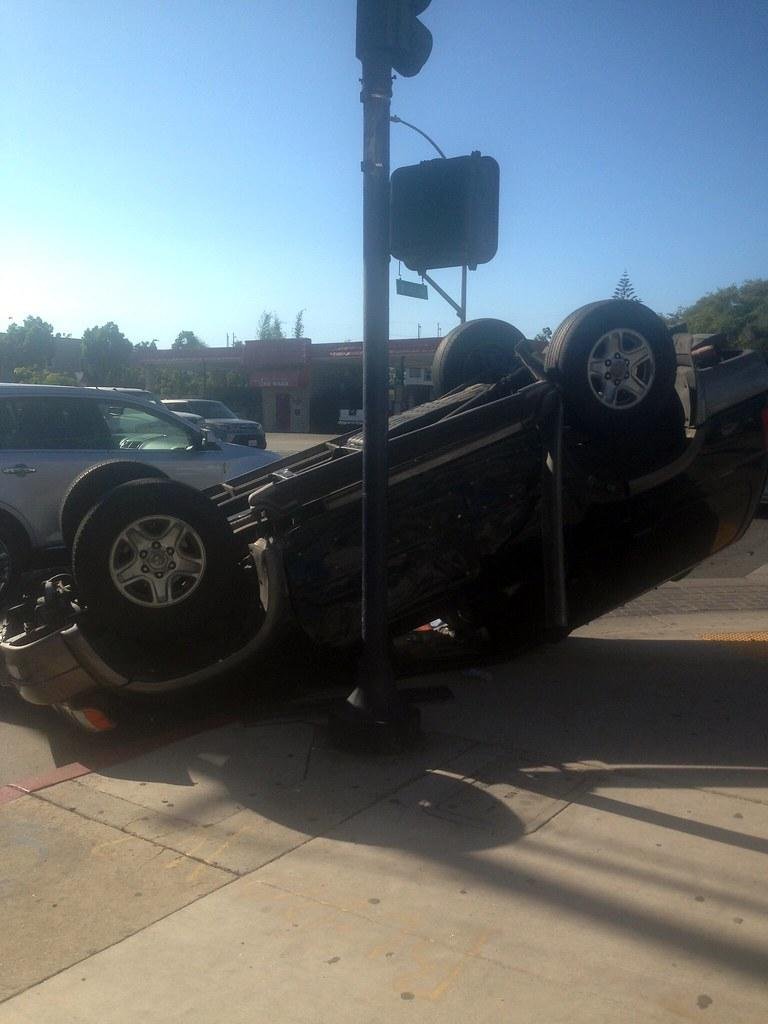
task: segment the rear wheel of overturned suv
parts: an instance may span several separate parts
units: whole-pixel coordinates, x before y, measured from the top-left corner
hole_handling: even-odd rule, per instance
[[[79,596],[94,623],[111,627],[123,635],[190,632],[211,616],[225,613],[233,595],[239,548],[225,517],[209,499],[192,488],[174,481],[146,479],[125,483],[115,489],[87,514],[75,536],[72,562]]]
[[[487,317],[467,322],[456,327],[443,338],[434,356],[432,367],[432,383],[435,396],[440,397],[457,388],[479,382],[492,383],[511,373],[520,366],[515,347],[525,338],[519,330],[507,322]]]
[[[545,365],[561,385],[570,419],[587,431],[606,439],[618,434],[637,438],[653,436],[657,431],[657,420],[665,417],[675,399],[676,358],[673,341],[662,319],[647,307],[637,301],[607,300],[581,307],[565,319],[555,332],[545,355]]]

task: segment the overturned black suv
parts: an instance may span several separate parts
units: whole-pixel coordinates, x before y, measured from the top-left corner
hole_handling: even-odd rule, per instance
[[[607,300],[582,307],[565,320],[542,353],[502,320],[475,320],[457,328],[442,341],[433,365],[434,400],[389,421],[388,617],[393,638],[439,617],[458,634],[482,634],[501,649],[570,630],[687,570],[743,535],[758,505],[768,469],[768,366],[759,354],[729,349],[723,337],[690,335],[683,325],[670,331],[658,316],[638,302]],[[117,487],[84,515],[71,550],[71,573],[54,578],[7,613],[2,646],[8,678],[30,702],[74,707],[97,688],[156,694],[216,678],[250,662],[255,686],[259,684],[258,659],[299,635],[314,644],[353,651],[360,640],[362,435],[352,432],[200,494],[176,482],[142,478]]]

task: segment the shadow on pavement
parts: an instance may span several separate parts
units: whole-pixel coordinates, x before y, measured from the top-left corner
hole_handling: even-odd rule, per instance
[[[244,874],[275,859],[256,850],[267,834],[283,853],[299,849],[309,838],[381,852],[383,877],[406,884],[418,861],[559,913],[572,920],[699,957],[753,979],[768,977],[768,949],[750,933],[730,934],[723,921],[742,923],[741,913],[765,918],[768,901],[753,879],[765,876],[768,847],[768,746],[768,689],[765,684],[768,644],[570,639],[508,663],[484,668],[482,680],[455,671],[442,677],[456,691],[453,702],[424,706],[425,737],[417,750],[398,757],[356,757],[330,749],[322,714],[285,712],[258,720],[258,707],[240,690],[240,725],[199,736],[100,772],[107,786],[138,800],[120,786],[159,784],[153,813],[175,806],[176,821],[222,830],[253,846]],[[688,909],[693,900],[718,908],[698,923],[687,909],[675,914],[676,901]],[[734,794],[741,797],[737,813],[727,799]],[[653,894],[649,902],[637,899],[638,890]]]
[[[325,949],[326,965],[344,928],[358,936],[360,962],[384,970],[384,960],[413,950],[428,974],[434,956],[446,972],[428,986],[420,974],[398,988],[429,999],[467,962],[484,971],[490,963],[536,985],[557,984],[583,994],[592,985],[618,1008],[651,1000],[666,989],[695,1009],[706,979],[730,977],[731,1019],[751,1019],[742,1006],[760,1005],[768,972],[766,876],[768,847],[768,699],[765,644],[572,638],[507,662],[402,681],[405,687],[440,682],[452,688],[454,700],[423,704],[424,735],[415,750],[396,756],[357,756],[331,748],[325,723],[326,697],[312,688],[318,678],[346,693],[348,669],[337,666],[336,678],[296,658],[279,702],[262,696],[268,671],[154,706],[139,702],[124,736],[90,750],[97,771],[6,807],[8,875],[9,948],[21,964],[5,983],[10,994],[125,938],[220,886],[222,898],[199,906],[196,956],[216,955],[206,944],[210,915],[240,912],[243,937],[276,950]],[[82,903],[85,876],[91,901],[71,919],[94,914],[98,930],[62,928],[39,953],[39,934],[49,933],[51,906]],[[34,860],[42,843],[49,849],[44,864]],[[67,739],[51,732],[63,757]],[[200,732],[201,717],[220,727]],[[64,871],[73,890],[62,895]]]

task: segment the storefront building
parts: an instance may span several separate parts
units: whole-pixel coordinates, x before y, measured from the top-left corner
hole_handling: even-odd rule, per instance
[[[309,339],[282,339],[275,341],[247,341],[235,347],[207,347],[190,352],[169,350],[135,354],[148,389],[156,388],[160,370],[186,370],[194,372],[209,397],[215,397],[216,379],[232,371],[260,396],[262,422],[267,432],[334,432],[350,423],[349,413],[359,413],[362,405],[362,377],[363,351],[361,342],[315,344]],[[392,412],[398,412],[428,400],[430,396],[432,360],[440,338],[398,339],[390,342],[390,407]],[[190,395],[173,395],[180,399]]]

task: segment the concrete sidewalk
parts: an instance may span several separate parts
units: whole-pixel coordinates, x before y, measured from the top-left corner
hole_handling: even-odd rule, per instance
[[[456,699],[423,707],[425,734],[419,749],[400,757],[355,757],[330,748],[321,716],[224,726],[87,775],[11,800],[0,808],[0,894],[4,926],[0,933],[0,1024],[110,1024],[120,1022],[381,1022],[395,1020],[589,1024],[691,1020],[763,1024],[768,1016],[768,796],[765,614],[755,611],[736,615],[610,616],[558,644],[502,665],[442,675]]]

